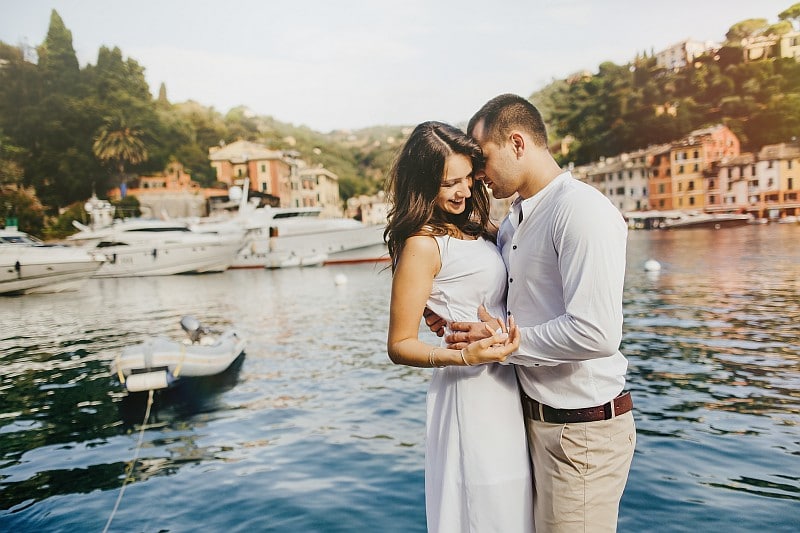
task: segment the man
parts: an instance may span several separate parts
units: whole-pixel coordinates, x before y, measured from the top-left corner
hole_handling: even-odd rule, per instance
[[[630,395],[623,392],[627,362],[619,350],[622,333],[622,295],[625,266],[627,226],[616,208],[599,192],[563,171],[549,153],[545,126],[537,109],[521,96],[504,94],[489,101],[469,120],[468,133],[480,143],[486,164],[475,176],[485,182],[497,199],[519,194],[498,233],[498,244],[508,269],[508,314],[513,315],[521,331],[521,347],[506,360],[517,365],[534,477],[534,515],[537,533],[616,531],[619,504],[633,457],[636,437]],[[487,335],[481,323],[453,323],[446,341],[456,348]],[[435,316],[425,319],[435,332]],[[492,318],[481,310],[480,320],[488,321]]]

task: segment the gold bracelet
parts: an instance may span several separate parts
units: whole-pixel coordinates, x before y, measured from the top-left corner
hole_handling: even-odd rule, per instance
[[[467,362],[464,351],[466,349],[462,348],[460,351],[461,358],[464,363],[465,366],[472,366]]]
[[[431,368],[442,368],[446,365],[437,365],[435,361],[435,352],[436,348],[433,348],[429,353],[429,364]]]

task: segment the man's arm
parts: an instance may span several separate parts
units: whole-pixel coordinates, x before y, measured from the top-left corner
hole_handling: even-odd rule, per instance
[[[541,324],[520,326],[522,339],[519,351],[508,358],[508,362],[524,365],[554,365],[611,356],[618,351],[622,336],[622,295],[624,279],[627,228],[620,215],[604,204],[599,210],[595,198],[580,196],[558,216],[553,237],[562,284],[565,313]]]

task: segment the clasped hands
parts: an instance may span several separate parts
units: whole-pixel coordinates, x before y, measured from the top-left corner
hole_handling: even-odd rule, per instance
[[[489,314],[484,305],[480,305],[478,309],[478,317],[481,322],[450,322],[449,327],[451,332],[445,336],[446,321],[426,307],[423,314],[426,324],[433,333],[440,337],[444,336],[448,349],[463,350],[470,365],[493,362],[502,362],[519,347],[520,339],[519,329],[514,320],[513,316],[509,316],[509,320],[507,326],[504,321]]]

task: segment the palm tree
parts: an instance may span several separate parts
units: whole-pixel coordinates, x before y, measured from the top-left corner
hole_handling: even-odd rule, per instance
[[[143,140],[144,132],[140,127],[129,125],[122,114],[111,117],[106,117],[104,125],[99,128],[93,143],[93,152],[96,158],[103,163],[108,165],[118,172],[120,185],[125,186],[125,164],[136,165],[148,160],[148,153]]]

